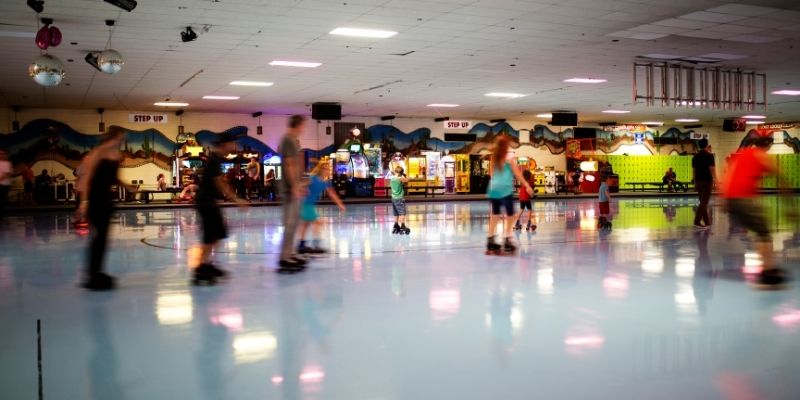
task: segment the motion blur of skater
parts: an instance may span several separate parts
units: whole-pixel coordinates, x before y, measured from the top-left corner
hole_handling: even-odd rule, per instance
[[[318,219],[318,215],[316,209],[316,204],[320,199],[323,193],[327,193],[328,197],[334,202],[341,212],[345,212],[345,206],[334,189],[330,181],[331,175],[331,163],[327,160],[322,160],[317,165],[312,172],[307,187],[307,192],[300,209],[299,245],[297,250],[299,254],[323,254],[329,252],[321,246],[321,223]],[[310,228],[312,232],[312,241],[306,242],[306,233]]]
[[[777,167],[773,160],[769,158],[766,152],[772,142],[772,137],[760,137],[751,146],[741,149],[731,156],[731,161],[721,187],[727,210],[730,214],[733,221],[749,231],[753,231],[757,236],[757,242],[756,249],[762,260],[763,267],[756,280],[755,285],[758,289],[775,290],[784,288],[787,280],[786,271],[778,267],[775,260],[771,234],[764,211],[758,200],[758,189],[762,178],[766,175],[775,175],[778,182],[778,187],[787,187],[784,181],[777,173]]]
[[[513,195],[514,191],[514,177],[524,187],[529,196],[533,194],[533,190],[520,171],[515,160],[509,157],[510,140],[505,136],[498,136],[495,142],[491,157],[490,170],[490,179],[487,193],[491,206],[487,243],[487,253],[495,253],[501,251],[510,253],[516,251],[516,245],[512,242],[513,226],[515,216]],[[497,223],[504,223],[503,233],[505,238],[502,246],[495,241],[497,229]]]
[[[516,218],[516,222],[514,228],[516,230],[522,230],[522,218],[526,210],[528,214],[527,221],[526,230],[531,231],[536,229],[535,223],[532,210],[532,197],[524,186],[520,185],[518,196],[519,196],[520,211]],[[531,183],[532,173],[526,169],[522,173],[525,182]]]
[[[87,154],[79,168],[80,172],[80,178],[78,182],[78,192],[81,198],[78,210],[78,215],[87,218],[90,226],[91,238],[86,275],[83,287],[92,290],[109,290],[115,288],[115,278],[103,272],[103,264],[106,251],[110,221],[112,213],[112,185],[122,185],[133,193],[137,192],[137,187],[124,184],[118,178],[118,172],[122,157],[120,148],[125,137],[125,130],[118,126],[110,126],[107,131],[101,143]]]
[[[299,222],[299,212],[300,204],[305,195],[305,189],[302,184],[303,162],[304,162],[298,138],[305,129],[305,117],[298,115],[289,117],[287,132],[280,143],[279,150],[282,157],[283,179],[280,181],[282,185],[283,213],[283,224],[284,228],[278,269],[278,273],[295,273],[304,270],[307,263],[305,259],[299,257],[295,251],[294,241]]]
[[[217,199],[223,196],[234,201],[241,206],[247,206],[248,202],[240,198],[222,178],[221,165],[225,155],[235,151],[234,136],[223,134],[212,149],[206,163],[195,199],[197,213],[202,224],[202,244],[195,248],[189,263],[193,270],[193,283],[198,284],[214,284],[217,279],[226,277],[229,273],[214,265],[211,260],[212,253],[217,244],[228,236],[227,228]]]

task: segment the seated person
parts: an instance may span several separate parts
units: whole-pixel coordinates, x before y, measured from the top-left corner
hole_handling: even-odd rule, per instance
[[[686,186],[677,180],[677,176],[672,167],[670,167],[662,179],[663,184],[668,185],[668,192],[673,192],[677,187],[679,191],[680,190],[687,191]]]
[[[157,177],[156,181],[156,187],[158,191],[162,191],[166,190],[167,186],[167,181],[165,176],[163,173],[159,173]]]

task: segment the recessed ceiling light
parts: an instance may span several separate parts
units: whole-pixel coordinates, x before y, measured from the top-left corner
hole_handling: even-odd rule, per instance
[[[631,112],[628,110],[603,110],[602,113],[613,114],[626,114]]]
[[[537,114],[536,117],[539,118],[552,118],[552,114],[550,113],[544,113],[542,114]]]
[[[398,33],[393,31],[379,30],[355,28],[340,27],[342,28],[337,28],[329,32],[329,34],[336,35],[357,37],[376,38],[388,38],[393,36]]]
[[[318,67],[322,65],[322,63],[314,62],[290,61],[282,61],[277,60],[269,62],[269,65],[274,66],[300,67],[303,68],[314,68]]]
[[[745,115],[741,117],[741,118],[749,120],[762,120],[766,118],[766,116],[760,115]]]
[[[657,121],[646,121],[641,123],[644,125],[653,126],[663,126],[663,122]]]
[[[568,78],[570,79],[565,79],[564,82],[573,83],[590,83],[588,84],[604,83],[608,81],[606,79],[592,78]]]
[[[202,99],[213,100],[237,100],[241,97],[237,96],[231,96],[211,95],[207,95],[202,97],[204,98]]]
[[[166,101],[162,102],[155,102],[154,104],[155,106],[174,107],[184,107],[189,106],[189,103],[181,102],[175,102]]]
[[[274,84],[272,82],[254,81],[233,81],[229,84],[235,86],[243,86],[262,87],[266,87],[271,86]]]
[[[484,95],[490,97],[512,98],[518,98],[523,97],[526,95],[517,93],[499,92],[491,92]]]
[[[674,121],[677,122],[686,123],[699,122],[699,119],[689,118],[679,118]]]
[[[748,125],[758,125],[763,124],[766,122],[762,120],[747,120],[746,123]]]
[[[427,107],[459,107],[459,105],[457,104],[438,103],[432,103],[434,104],[428,104]]]
[[[777,90],[772,92],[772,94],[778,95],[799,96],[800,96],[800,90],[784,89],[782,90]]]

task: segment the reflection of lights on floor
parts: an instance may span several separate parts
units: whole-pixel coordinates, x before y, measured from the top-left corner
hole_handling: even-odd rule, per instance
[[[274,376],[271,378],[271,382],[275,385],[281,385],[284,380],[285,379],[281,376]]]
[[[262,331],[260,332],[253,332],[236,335],[233,341],[234,357],[236,364],[250,363],[272,358],[277,347],[277,340],[271,331]]]
[[[347,241],[343,240],[339,242],[339,258],[341,259],[345,259],[349,258],[350,255],[349,244]]]
[[[649,240],[651,230],[646,228],[628,228],[624,229],[615,230],[619,234],[618,241],[622,243],[641,242],[645,242]]]
[[[694,295],[693,289],[691,285],[687,284],[679,284],[677,288],[676,292],[674,296],[674,301],[677,307],[678,311],[690,314],[694,314],[698,311],[696,299]]]
[[[160,292],[157,294],[156,307],[156,315],[158,320],[161,325],[176,325],[187,324],[191,322],[193,318],[193,310],[191,294],[186,290],[181,292]]]
[[[693,277],[695,268],[695,264],[694,259],[690,258],[683,257],[676,260],[675,269],[675,273],[677,277],[685,278],[689,278]]]
[[[442,320],[451,318],[456,315],[460,308],[460,291],[453,289],[432,289],[429,294],[429,306],[432,312],[434,320]]]
[[[759,254],[753,252],[749,252],[744,254],[745,260],[745,264],[742,268],[742,272],[749,275],[754,274],[758,274],[762,272],[763,266],[763,262]]]
[[[605,295],[610,298],[619,299],[625,298],[627,295],[629,287],[629,280],[627,274],[615,273],[605,277],[603,280],[603,286]]]
[[[545,269],[540,269],[537,273],[537,287],[540,294],[553,294],[554,283],[553,268],[547,268]]]
[[[210,316],[210,320],[212,324],[224,326],[229,332],[238,332],[242,330],[244,326],[243,316],[238,308],[223,308],[213,313],[215,314]]]
[[[593,348],[598,348],[602,346],[605,341],[604,337],[597,335],[588,335],[584,336],[567,336],[564,341],[564,345],[574,347]]]
[[[781,327],[786,328],[800,326],[800,310],[796,309],[788,309],[774,315],[772,318],[773,323]]]
[[[659,258],[645,258],[642,262],[641,267],[644,272],[651,274],[659,275],[663,272],[664,266],[663,259]]]
[[[324,371],[319,367],[308,367],[303,370],[299,376],[300,381],[306,383],[319,383],[324,379],[325,375]]]

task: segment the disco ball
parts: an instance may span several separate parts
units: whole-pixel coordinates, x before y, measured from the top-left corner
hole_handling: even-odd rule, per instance
[[[124,60],[121,54],[117,51],[112,49],[108,49],[100,53],[97,63],[100,68],[102,72],[109,74],[115,74],[121,71],[122,67],[124,64]]]
[[[38,84],[47,87],[56,86],[60,84],[65,75],[65,70],[62,62],[57,57],[47,54],[36,57],[30,65],[29,68],[29,76]]]

